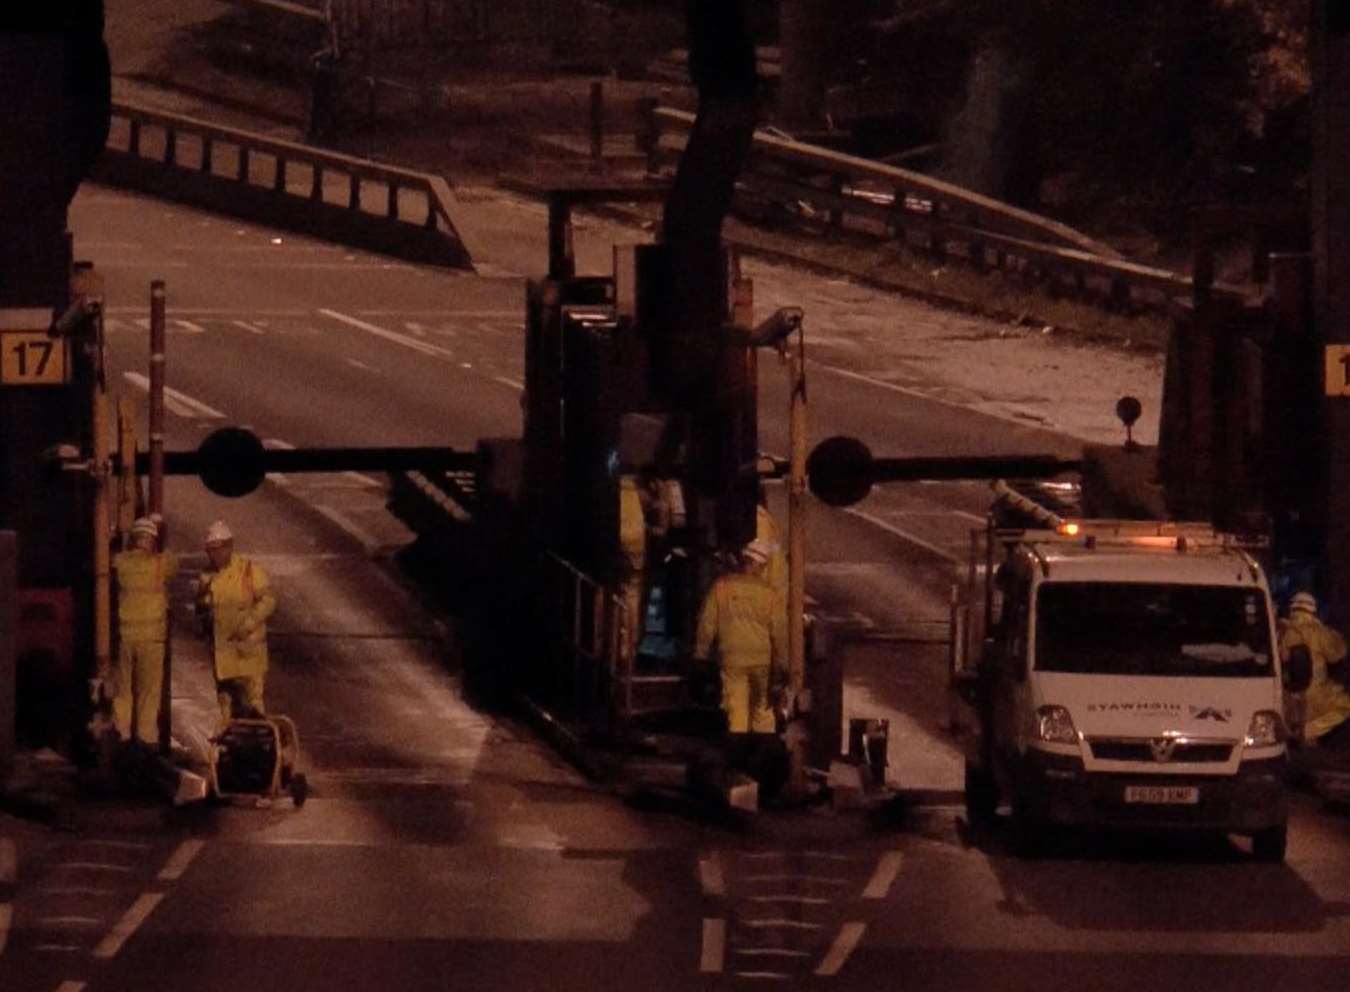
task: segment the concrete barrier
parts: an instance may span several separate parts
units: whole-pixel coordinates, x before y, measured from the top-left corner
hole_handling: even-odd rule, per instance
[[[448,183],[442,178],[130,104],[115,102],[109,143],[91,178],[96,182],[141,192],[236,217],[420,263],[473,270],[472,258],[454,223],[455,198]]]

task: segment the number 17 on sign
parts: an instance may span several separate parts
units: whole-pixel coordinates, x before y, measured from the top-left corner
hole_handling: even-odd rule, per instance
[[[1327,396],[1350,396],[1350,345],[1326,345],[1325,390]]]

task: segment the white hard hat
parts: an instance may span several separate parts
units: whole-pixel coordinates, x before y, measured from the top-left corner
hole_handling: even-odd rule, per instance
[[[772,554],[771,548],[766,543],[756,540],[750,542],[743,547],[741,551],[742,560],[752,567],[762,567],[770,562]]]
[[[1317,610],[1317,602],[1315,598],[1312,594],[1305,591],[1297,593],[1290,599],[1290,613],[1301,611],[1314,615],[1316,615]]]
[[[130,532],[133,536],[138,535],[146,535],[153,539],[158,537],[158,527],[155,521],[149,517],[140,517],[133,522],[130,528]]]
[[[221,520],[216,520],[208,527],[204,543],[209,546],[215,544],[219,544],[232,541],[234,536],[227,524]]]

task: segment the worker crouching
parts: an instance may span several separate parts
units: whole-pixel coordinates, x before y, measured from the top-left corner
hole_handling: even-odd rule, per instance
[[[752,774],[767,795],[777,791],[785,771],[772,698],[785,676],[787,656],[786,608],[765,575],[772,551],[756,540],[741,549],[737,569],[716,579],[703,601],[697,624],[695,656],[700,662],[709,659],[716,647],[721,675],[721,703],[727,726],[729,763]]]
[[[131,548],[115,555],[112,563],[118,582],[118,625],[120,646],[112,674],[112,715],[114,728],[123,741],[134,742],[150,747],[157,744],[167,629],[167,603],[166,586],[177,572],[177,558],[170,553],[157,551],[158,527],[153,518],[141,517],[132,524],[130,535]]]
[[[258,716],[264,713],[264,683],[268,665],[266,621],[276,609],[276,603],[267,574],[260,565],[248,558],[234,553],[233,533],[223,522],[217,521],[208,529],[205,544],[210,566],[202,575],[198,590],[198,609],[210,616],[208,628],[213,648],[213,664],[220,709],[225,723],[235,716]]]

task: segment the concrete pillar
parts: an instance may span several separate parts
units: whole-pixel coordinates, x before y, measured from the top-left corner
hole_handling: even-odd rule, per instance
[[[1325,589],[1332,623],[1343,629],[1350,625],[1350,508],[1350,384],[1350,367],[1338,359],[1350,354],[1350,7],[1341,0],[1315,0],[1311,34],[1314,95],[1312,208],[1314,265],[1314,319],[1325,352],[1324,381],[1307,384],[1323,394],[1323,418],[1327,478],[1327,523],[1323,554]]]

